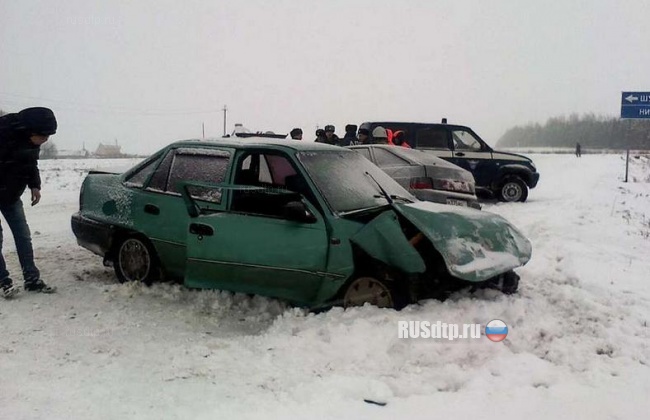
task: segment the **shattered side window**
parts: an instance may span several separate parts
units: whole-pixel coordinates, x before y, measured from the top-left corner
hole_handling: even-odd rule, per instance
[[[186,154],[177,152],[174,156],[167,186],[167,191],[175,193],[179,193],[178,184],[182,181],[192,181],[213,184],[218,184],[223,182],[230,163],[230,154],[226,152],[217,153],[213,153],[206,155],[197,153],[197,150],[192,150],[192,154]],[[189,191],[193,197],[198,199],[216,203],[220,203],[221,199],[221,188],[215,187],[190,187]]]

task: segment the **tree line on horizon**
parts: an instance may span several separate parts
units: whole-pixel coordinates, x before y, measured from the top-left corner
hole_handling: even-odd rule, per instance
[[[650,120],[632,119],[623,120],[619,118],[608,116],[598,116],[594,114],[581,115],[573,114],[568,117],[562,116],[550,118],[545,124],[531,123],[524,126],[517,126],[507,130],[497,142],[498,147],[575,147],[578,142],[584,148],[611,149],[639,149],[646,150],[650,149]]]

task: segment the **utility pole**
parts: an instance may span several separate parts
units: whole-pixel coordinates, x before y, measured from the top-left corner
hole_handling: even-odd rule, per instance
[[[204,122],[202,122],[202,138],[204,141],[205,137],[205,131]]]
[[[227,115],[227,107],[225,104],[222,110],[224,114],[223,127],[223,135],[225,138],[226,133]]]

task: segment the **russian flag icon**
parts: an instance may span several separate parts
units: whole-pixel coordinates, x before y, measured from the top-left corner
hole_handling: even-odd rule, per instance
[[[502,341],[507,337],[508,331],[508,327],[503,321],[499,320],[492,320],[487,324],[485,329],[485,333],[488,339],[494,342],[498,342]]]

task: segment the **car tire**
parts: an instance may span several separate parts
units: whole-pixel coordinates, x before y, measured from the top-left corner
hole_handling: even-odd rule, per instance
[[[502,181],[496,194],[500,201],[507,202],[524,202],[527,200],[528,192],[528,188],[525,182],[519,176],[511,176]]]
[[[141,282],[147,285],[150,285],[161,278],[160,265],[155,250],[149,240],[142,236],[138,235],[132,235],[126,237],[119,241],[115,249],[114,264],[114,269],[120,283],[131,282]]]
[[[487,287],[493,289],[498,290],[507,295],[513,294],[517,292],[519,284],[520,276],[516,274],[513,270],[508,271],[487,281]]]
[[[343,307],[346,308],[357,306],[362,306],[366,303],[382,308],[392,308],[401,309],[404,305],[404,300],[399,292],[387,282],[383,281],[371,276],[360,276],[351,281],[344,290],[342,301]]]

